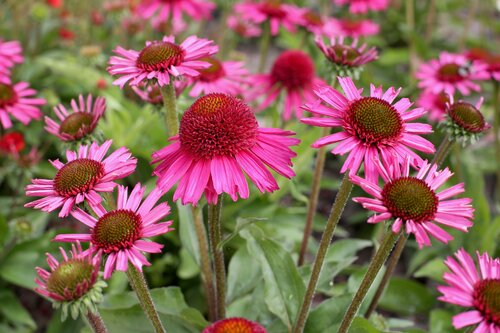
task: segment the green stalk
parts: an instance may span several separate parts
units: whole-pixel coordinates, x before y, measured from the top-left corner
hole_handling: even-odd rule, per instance
[[[176,96],[175,89],[172,76],[170,79],[170,84],[160,88],[163,99],[165,111],[165,118],[167,129],[167,136],[170,137],[178,134],[179,127],[179,123],[176,108]]]
[[[86,315],[88,322],[94,333],[106,333],[108,332],[106,327],[99,313],[98,312],[92,313],[90,310]]]
[[[352,323],[352,322],[376,277],[381,268],[388,257],[396,241],[402,233],[402,231],[398,233],[394,233],[390,227],[386,232],[379,248],[375,254],[361,283],[352,301],[345,314],[339,329],[337,333],[347,333]]]
[[[223,248],[218,246],[222,241],[221,220],[220,222],[223,196],[219,195],[217,205],[209,205],[209,214],[208,219],[210,239],[210,248],[213,256],[216,285],[216,294],[217,312],[216,319],[220,320],[225,318],[225,309],[226,287],[226,278],[224,258]]]
[[[264,71],[268,54],[271,40],[271,35],[270,26],[269,22],[266,22],[265,25],[263,35],[261,40],[260,49],[260,55],[258,71],[260,73]]]
[[[156,309],[149,290],[148,286],[143,273],[138,270],[135,266],[130,265],[127,271],[127,275],[131,286],[135,292],[139,300],[141,306],[153,326],[156,333],[167,333],[161,321],[158,313]]]
[[[329,247],[337,224],[342,214],[343,210],[352,190],[353,184],[350,182],[348,172],[346,172],[343,179],[333,204],[332,209],[324,230],[313,266],[309,283],[294,326],[292,332],[296,333],[300,333],[303,331],[309,312],[319,279],[327,251]]]

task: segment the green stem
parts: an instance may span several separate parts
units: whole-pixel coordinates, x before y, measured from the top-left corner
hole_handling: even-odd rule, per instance
[[[139,300],[141,306],[154,328],[156,333],[167,333],[161,321],[158,313],[156,309],[153,301],[146,281],[144,276],[142,272],[138,270],[135,266],[130,265],[127,271],[127,275],[131,286],[135,292]]]
[[[432,37],[432,35],[434,24],[436,13],[436,8],[435,4],[436,0],[430,0],[427,13],[426,27],[425,36],[425,41],[428,42]]]
[[[435,164],[439,167],[444,161],[446,157],[449,153],[454,143],[454,141],[450,139],[449,135],[447,134],[446,134],[442,141],[431,162],[431,164]]]
[[[175,89],[172,76],[170,79],[170,84],[165,86],[161,87],[161,92],[163,99],[165,111],[165,117],[167,129],[167,136],[170,137],[178,134],[179,124],[176,108],[176,96]]]
[[[258,72],[261,73],[264,71],[268,54],[271,40],[271,35],[270,26],[269,22],[266,22],[265,25],[263,35],[261,40],[260,49],[260,56],[259,63]]]
[[[210,247],[213,257],[216,282],[216,290],[217,314],[216,319],[220,320],[225,318],[225,310],[226,278],[223,248],[219,247],[222,237],[220,216],[221,218],[222,200],[223,198],[221,194],[216,205],[209,205],[209,214],[208,218],[210,238]]]
[[[493,126],[494,136],[495,149],[496,163],[496,178],[497,192],[496,190],[497,203],[500,203],[500,83],[497,81],[493,81],[494,86],[493,91],[493,104],[494,122]]]
[[[337,333],[347,333],[365,297],[384,263],[388,257],[396,241],[400,236],[402,232],[395,233],[389,228],[386,232],[383,240],[379,248],[375,254],[361,283],[352,301],[345,314],[339,329]]]
[[[99,313],[98,312],[92,313],[90,310],[86,315],[87,320],[93,331],[93,332],[98,333],[106,333],[108,332],[106,327]]]
[[[415,33],[415,15],[414,0],[406,0],[406,21],[408,32],[409,56],[410,75],[409,76],[410,84],[413,84],[414,80],[414,76],[413,73],[415,73],[417,64],[417,59],[415,42],[412,34]]]
[[[201,210],[195,207],[192,207],[193,218],[197,239],[199,244],[202,278],[204,285],[205,294],[207,303],[209,320],[214,321],[216,317],[216,299],[213,281],[213,273],[210,261],[206,231]]]
[[[306,322],[319,279],[327,251],[329,247],[337,224],[342,214],[343,210],[351,192],[353,184],[350,182],[348,172],[346,172],[343,179],[333,205],[332,204],[332,209],[324,230],[313,266],[310,279],[307,288],[304,298],[302,303],[292,332],[297,333],[301,333],[303,330]]]
[[[298,267],[303,265],[307,248],[309,239],[311,234],[313,222],[318,203],[322,175],[326,159],[326,155],[327,151],[326,146],[324,146],[318,149],[317,154],[316,163],[313,176],[313,180],[311,189],[310,198],[306,220],[301,247],[298,260]],[[330,128],[325,126],[322,130],[321,137],[327,136],[330,132]]]

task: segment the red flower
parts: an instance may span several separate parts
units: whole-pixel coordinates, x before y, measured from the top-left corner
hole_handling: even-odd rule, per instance
[[[64,27],[61,27],[59,30],[59,35],[62,39],[67,40],[72,40],[75,38],[75,34],[70,30]]]
[[[22,133],[18,132],[10,132],[1,137],[0,138],[0,151],[6,153],[17,153],[24,149],[25,145],[24,137]]]
[[[50,6],[54,8],[61,8],[63,4],[63,0],[46,0],[46,3]]]

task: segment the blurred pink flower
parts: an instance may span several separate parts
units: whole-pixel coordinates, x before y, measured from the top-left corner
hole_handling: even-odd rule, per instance
[[[12,127],[12,123],[10,117],[12,117],[20,121],[22,124],[27,125],[33,119],[39,120],[42,116],[42,112],[40,111],[39,106],[43,105],[47,102],[42,98],[33,98],[32,96],[36,94],[36,90],[29,88],[29,84],[26,82],[20,82],[12,85],[10,84],[0,83],[0,124],[5,129]]]
[[[21,45],[19,41],[5,41],[0,38],[0,83],[9,84],[11,83],[10,75],[10,70],[15,64],[19,64],[23,63],[24,59],[22,53],[22,49]],[[0,93],[0,106],[1,104],[1,99],[2,95]]]
[[[436,287],[443,294],[439,298],[439,300],[466,308],[467,311],[454,316],[452,322],[454,327],[458,329],[479,324],[473,331],[475,333],[496,333],[500,332],[500,309],[499,305],[500,285],[500,259],[489,257],[487,253],[480,254],[478,250],[476,253],[478,265],[475,264],[471,256],[462,248],[455,253],[456,259],[450,256],[445,261],[446,265],[452,272],[444,272],[443,279],[449,285]]]
[[[466,52],[465,55],[469,60],[474,61],[476,60],[484,63],[488,66],[486,70],[490,73],[492,80],[500,81],[500,55],[491,53],[485,49],[477,48],[473,48]]]
[[[273,192],[279,188],[268,167],[285,177],[290,178],[294,176],[291,159],[296,155],[289,147],[299,143],[299,139],[289,138],[296,133],[273,128],[260,128],[253,112],[244,102],[230,95],[216,93],[206,95],[196,100],[184,114],[180,123],[180,134],[169,139],[172,143],[153,154],[153,163],[159,163],[153,172],[158,178],[158,187],[166,192],[172,188],[175,183],[179,182],[173,197],[173,201],[181,199],[182,204],[192,203],[196,206],[204,191],[209,204],[217,203],[219,194],[227,193],[235,202],[239,196],[244,199],[249,198],[249,190],[244,171],[261,192]]]
[[[474,210],[471,205],[472,200],[468,198],[445,200],[464,192],[463,182],[439,192],[436,191],[454,174],[448,169],[437,171],[437,165],[431,165],[427,161],[423,162],[420,169],[415,177],[410,176],[410,163],[408,157],[401,166],[397,163],[383,163],[379,161],[373,161],[376,171],[382,178],[384,183],[384,187],[379,187],[378,182],[370,181],[355,175],[350,176],[352,182],[360,187],[375,198],[356,197],[352,200],[359,203],[365,208],[374,211],[376,214],[368,219],[368,223],[378,223],[393,219],[392,231],[397,234],[404,225],[407,234],[413,233],[420,248],[431,245],[429,234],[441,242],[447,243],[454,238],[436,224],[441,224],[465,232],[473,225],[472,219]]]
[[[314,11],[309,8],[301,8],[300,20],[298,23],[298,25],[302,26],[308,31],[316,35],[321,35],[325,34],[324,28],[325,28],[326,19]]]
[[[423,90],[420,95],[416,103],[418,107],[425,108],[428,112],[428,116],[429,120],[438,122],[444,119],[446,114],[446,103],[450,97],[443,92],[436,94],[428,90]]]
[[[240,17],[236,15],[230,15],[227,20],[227,24],[230,29],[241,36],[246,37],[256,37],[261,35],[262,30],[257,26],[253,22],[245,20]]]
[[[321,36],[317,36],[315,40],[316,44],[329,61],[335,64],[350,67],[358,67],[375,60],[378,58],[378,51],[373,47],[366,50],[366,44],[358,45],[358,40],[354,39],[350,45],[344,42],[345,41],[343,37],[336,38],[332,37],[330,40],[330,45],[326,46]]]
[[[386,9],[389,5],[390,0],[334,0],[334,3],[338,5],[349,5],[349,11],[354,14],[362,14],[366,13],[370,10],[375,11],[381,11]]]
[[[121,147],[105,158],[104,157],[113,142],[109,140],[100,146],[95,142],[88,146],[80,146],[78,152],[66,151],[68,163],[64,164],[58,160],[50,161],[58,171],[53,179],[33,179],[31,184],[26,187],[26,196],[42,196],[43,198],[27,203],[24,207],[33,207],[49,213],[62,206],[59,217],[64,217],[68,215],[75,205],[87,200],[91,207],[98,205],[103,200],[97,192],[111,192],[117,184],[113,181],[126,177],[135,171],[137,161],[125,147]]]
[[[379,34],[379,25],[367,19],[362,20],[352,19],[340,19],[332,18],[326,22],[324,29],[326,36],[331,37],[339,37],[341,36],[357,38],[358,37],[364,37]]]
[[[122,76],[113,82],[114,85],[119,85],[121,89],[128,81],[131,86],[154,79],[162,86],[170,84],[171,76],[176,77],[183,76],[199,76],[199,70],[210,67],[209,63],[199,59],[215,54],[218,50],[218,46],[213,45],[213,41],[205,39],[200,39],[195,36],[188,37],[184,42],[179,45],[175,44],[173,36],[165,37],[160,41],[146,42],[146,46],[142,51],[126,50],[119,46],[114,52],[119,56],[112,56],[109,63],[108,72],[113,75]]]
[[[395,90],[393,86],[384,92],[381,87],[376,88],[372,83],[369,97],[361,97],[362,89],[357,89],[351,78],[344,78],[338,77],[339,82],[346,96],[328,86],[316,88],[314,92],[320,99],[303,107],[307,111],[322,117],[302,118],[302,122],[313,126],[328,127],[341,127],[342,131],[319,139],[311,146],[316,148],[335,143],[339,144],[330,152],[341,155],[349,154],[341,170],[342,173],[348,170],[350,175],[355,175],[363,162],[365,175],[368,180],[375,182],[378,178],[375,162],[380,157],[388,164],[397,165],[404,162],[407,157],[411,158],[411,165],[416,166],[420,165],[423,161],[410,147],[426,153],[434,153],[435,149],[433,144],[419,135],[432,132],[432,127],[428,124],[408,122],[422,116],[426,111],[421,108],[408,110],[413,105],[408,98],[403,98],[393,104],[401,89]]]

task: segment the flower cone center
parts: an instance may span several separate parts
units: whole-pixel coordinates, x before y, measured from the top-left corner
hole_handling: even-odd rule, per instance
[[[170,42],[153,42],[142,50],[138,56],[136,64],[138,68],[150,71],[160,71],[168,69],[172,66],[178,66],[183,60],[186,52],[179,46]]]
[[[255,117],[251,109],[245,103],[238,99],[228,95],[217,93],[212,93],[204,96],[196,100],[193,104],[184,114],[180,123],[180,131],[179,133],[181,145],[189,151],[196,157],[209,159],[215,156],[233,156],[239,152],[250,148],[255,144],[258,125]]]
[[[59,265],[50,275],[47,281],[47,290],[60,296],[67,300],[74,300],[80,298],[91,286],[94,275],[94,266],[86,260],[73,258],[59,264]]]
[[[477,283],[474,289],[473,297],[474,301],[474,306],[489,322],[493,322],[495,325],[500,326],[500,279],[486,279]]]
[[[303,14],[303,17],[309,25],[316,26],[321,26],[323,25],[323,21],[320,15],[319,15],[315,12],[311,10],[310,10]]]
[[[223,67],[221,61],[218,60],[214,58],[208,57],[199,60],[204,61],[210,63],[211,66],[205,69],[199,70],[200,74],[199,79],[201,81],[207,82],[211,82],[215,81],[219,79],[225,75],[225,72]]]
[[[253,323],[242,318],[230,318],[219,322],[214,325],[211,333],[259,333],[263,332],[262,329]]]
[[[464,102],[459,102],[454,104],[449,108],[448,113],[449,117],[458,125],[468,131],[472,133],[478,133],[482,132],[485,128],[485,121],[483,115],[472,105],[468,103]]]
[[[81,130],[83,132],[91,126],[93,118],[89,113],[85,112],[75,112],[64,119],[60,126],[59,133],[63,134],[75,135]]]
[[[314,64],[308,55],[301,51],[292,50],[283,52],[276,60],[271,71],[271,77],[274,82],[282,85],[290,90],[297,90],[306,87],[311,84],[314,77]]]
[[[58,194],[65,197],[73,196],[80,193],[85,192],[92,188],[102,177],[104,174],[104,166],[99,162],[91,159],[81,158],[72,161],[63,166],[57,173],[54,180],[54,187]]]
[[[141,235],[142,218],[131,210],[120,209],[109,212],[102,216],[97,222],[92,231],[92,242],[105,253],[116,252],[120,250],[131,248],[136,240],[140,239]]]
[[[13,105],[16,101],[17,103],[17,95],[14,89],[11,85],[0,83],[0,107],[8,106]]]
[[[367,144],[372,144],[389,140],[398,139],[403,129],[403,122],[397,110],[386,101],[379,98],[371,97],[365,97],[360,99],[353,101],[347,112],[347,121],[359,139]]]
[[[394,180],[384,186],[382,193],[382,201],[394,218],[400,218],[405,221],[412,220],[415,222],[424,222],[433,219],[438,207],[438,199],[434,191],[422,180],[412,177],[403,177]]]
[[[344,61],[351,62],[355,60],[361,55],[359,51],[356,49],[350,46],[337,44],[331,47],[332,53],[334,53],[336,58],[340,61]],[[344,55],[345,53],[345,57],[344,59]]]
[[[263,13],[269,17],[279,18],[283,18],[286,16],[286,12],[281,6],[281,1],[279,0],[269,0],[262,3],[260,5],[259,10]]]
[[[460,73],[461,67],[458,65],[454,63],[451,63],[443,65],[439,68],[438,72],[437,77],[438,75],[439,80],[446,82],[453,83],[460,81],[464,78],[462,76]]]

